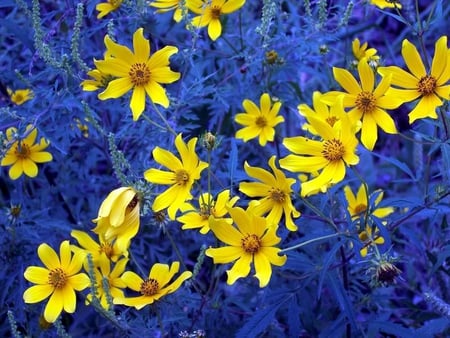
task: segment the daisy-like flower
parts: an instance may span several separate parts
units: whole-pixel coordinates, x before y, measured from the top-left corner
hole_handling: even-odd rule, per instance
[[[94,269],[95,276],[96,282],[96,288],[97,294],[96,296],[99,300],[102,307],[107,310],[109,306],[107,300],[107,294],[104,288],[103,284],[103,280],[106,280],[109,292],[113,299],[118,298],[124,298],[124,292],[122,289],[126,288],[126,283],[122,280],[121,276],[124,272],[128,259],[124,258],[116,262],[112,271],[111,270],[111,262],[108,260],[104,260],[100,262],[99,267]],[[92,295],[91,293],[87,295],[87,301],[90,302],[92,301]]]
[[[177,81],[180,77],[180,73],[172,71],[169,66],[169,59],[171,55],[177,53],[178,49],[173,46],[167,46],[156,52],[150,56],[150,43],[143,35],[143,29],[139,28],[133,35],[133,41],[134,53],[128,48],[112,41],[107,34],[104,41],[107,48],[107,54],[111,56],[102,60],[94,60],[97,69],[104,74],[109,74],[118,78],[109,82],[105,90],[98,95],[99,99],[103,100],[120,97],[131,90],[133,91],[130,103],[134,121],[136,121],[145,109],[146,99],[146,93],[153,102],[159,104],[165,108],[169,107],[169,100],[164,89],[160,84],[167,84]]]
[[[399,0],[370,0],[370,4],[373,5],[374,5],[382,9],[387,8],[396,8],[400,9],[402,8],[401,1]]]
[[[83,90],[86,91],[95,91],[99,89],[104,89],[108,86],[109,82],[113,80],[114,79],[111,75],[105,74],[104,74],[97,69],[93,69],[86,74],[91,77],[91,79],[87,79],[82,81],[81,84]]]
[[[350,187],[351,186],[345,186],[344,189],[345,196],[348,204],[348,210],[353,220],[356,219],[366,212],[370,215],[374,216],[378,218],[384,218],[391,214],[395,209],[392,207],[377,207],[383,198],[384,194],[383,190],[377,190],[368,196],[363,183],[358,190],[356,195],[354,195]],[[373,206],[367,206],[373,198],[373,196],[376,196],[373,202]]]
[[[347,92],[333,91],[323,94],[322,100],[329,105],[333,105],[337,97],[343,95],[343,103],[344,107],[350,107],[349,115],[350,119],[354,122],[361,120],[361,142],[368,150],[373,150],[378,137],[378,126],[385,132],[391,134],[396,134],[397,130],[394,121],[385,109],[393,109],[398,107],[402,102],[402,100],[393,95],[387,95],[386,91],[390,88],[391,76],[384,76],[376,88],[375,85],[375,74],[364,57],[358,64],[358,71],[361,83],[360,85],[348,70],[334,67],[333,70],[334,78]]]
[[[228,211],[237,227],[237,228],[222,219],[216,219],[210,216],[210,227],[215,236],[229,246],[217,248],[208,248],[205,253],[208,257],[212,257],[215,264],[221,264],[234,262],[233,267],[227,271],[228,277],[227,284],[232,285],[239,278],[247,277],[250,272],[252,263],[254,263],[255,276],[259,281],[260,287],[264,287],[269,283],[272,273],[272,269],[271,264],[281,266],[285,264],[287,257],[278,255],[280,249],[275,247],[281,240],[276,234],[277,226],[267,222],[266,218],[256,215],[247,209],[246,211],[238,207],[228,208]]]
[[[368,43],[366,42],[361,45],[359,38],[355,38],[352,43],[352,51],[354,56],[356,60],[360,61],[361,59],[366,58],[368,62],[373,61],[377,61],[381,58],[377,55],[376,56],[377,50],[374,48],[368,48]]]
[[[145,171],[144,176],[147,181],[156,184],[171,185],[169,188],[155,198],[152,208],[155,213],[166,208],[170,219],[175,219],[175,214],[181,207],[185,201],[193,199],[190,191],[195,181],[199,179],[202,171],[209,166],[206,162],[200,161],[195,151],[197,138],[192,138],[187,144],[183,141],[181,133],[175,138],[175,145],[181,157],[181,160],[167,150],[157,147],[152,152],[155,161],[160,164],[169,169],[171,171],[166,171],[152,168]]]
[[[291,197],[292,191],[291,186],[295,183],[295,179],[291,178],[286,178],[285,174],[275,166],[275,160],[276,156],[272,156],[269,160],[269,165],[272,170],[273,174],[268,171],[261,168],[249,166],[245,161],[244,168],[248,175],[260,181],[261,182],[242,182],[239,186],[240,191],[250,197],[263,197],[259,200],[252,200],[249,205],[249,210],[260,216],[267,214],[266,218],[269,225],[278,225],[284,213],[286,226],[291,231],[296,231],[297,227],[294,223],[292,217],[296,218],[300,216],[300,212],[296,210],[292,203]]]
[[[220,19],[222,15],[229,14],[238,10],[245,4],[245,0],[189,0],[187,3],[188,8],[194,13],[199,15],[192,19],[193,26],[198,27],[203,27],[208,26],[208,35],[214,42],[222,33],[222,25]]]
[[[7,92],[10,97],[10,99],[13,103],[17,105],[21,105],[30,100],[34,97],[34,92],[30,89],[21,89],[13,91],[9,88],[8,87]]]
[[[405,39],[402,45],[402,55],[409,71],[408,72],[396,66],[380,67],[377,71],[384,77],[392,76],[391,84],[403,89],[390,88],[387,93],[388,95],[397,96],[404,102],[419,100],[415,107],[409,114],[409,122],[411,124],[418,119],[427,118],[437,119],[436,108],[443,104],[442,99],[446,100],[450,100],[450,85],[447,84],[450,79],[450,52],[447,47],[447,36],[442,36],[437,41],[435,45],[435,53],[433,58],[430,72],[427,71],[415,46]]]
[[[364,244],[363,248],[360,249],[360,253],[363,258],[367,255],[369,249],[374,245],[380,245],[384,244],[385,240],[384,239],[379,233],[379,229],[375,227],[375,231],[373,234],[371,227],[372,226],[367,226],[358,236],[361,241]]]
[[[168,12],[174,10],[173,17],[173,18],[176,22],[180,22],[182,18],[182,7],[181,9],[182,0],[153,0],[149,5],[149,6],[157,8],[156,13],[163,13]],[[187,2],[191,0],[187,0],[186,2]]]
[[[265,93],[260,98],[260,108],[253,102],[247,99],[244,100],[242,104],[245,111],[245,113],[236,114],[235,121],[239,124],[245,126],[245,127],[237,131],[235,137],[246,142],[251,139],[258,137],[261,146],[265,146],[268,141],[273,141],[275,134],[275,126],[280,123],[284,122],[284,117],[278,114],[281,106],[281,102],[275,102],[273,106],[269,94]]]
[[[100,261],[110,261],[116,262],[122,255],[128,257],[128,252],[126,251],[124,252],[120,250],[116,241],[112,242],[109,242],[104,239],[103,236],[99,236],[99,241],[98,243],[88,235],[85,231],[73,230],[72,229],[71,236],[77,240],[80,247],[72,245],[72,251],[75,252],[82,251],[86,254],[91,254],[94,265],[98,266],[100,263]]]
[[[228,212],[226,206],[232,207],[236,202],[240,198],[236,196],[230,199],[230,190],[224,190],[217,195],[217,200],[214,200],[213,196],[208,193],[202,193],[198,200],[199,208],[194,208],[191,204],[187,203],[180,209],[185,213],[176,220],[183,223],[182,230],[200,228],[200,233],[205,234],[210,231],[209,224],[209,217],[210,215],[216,218],[224,218]],[[233,221],[229,218],[225,218],[231,223]]]
[[[1,166],[11,166],[9,170],[9,176],[12,180],[16,180],[23,174],[32,178],[36,177],[38,173],[38,167],[35,163],[43,163],[51,161],[53,158],[50,152],[43,151],[48,147],[49,143],[44,137],[40,139],[39,143],[35,143],[37,135],[37,129],[30,125],[28,125],[26,129],[26,136],[22,139],[14,141],[17,137],[17,129],[13,127],[7,129],[6,134],[8,142],[12,142],[11,146],[7,151],[0,163]]]
[[[100,19],[107,15],[113,11],[117,10],[121,5],[123,1],[124,0],[108,0],[105,2],[103,2],[96,5],[96,10],[99,11],[97,18]]]
[[[319,171],[321,172],[312,179],[301,184],[301,196],[304,197],[319,191],[324,191],[330,186],[343,180],[346,173],[346,166],[355,165],[359,162],[359,158],[356,154],[356,150],[358,142],[354,134],[354,127],[343,110],[342,105],[342,98],[335,103],[341,106],[341,116],[338,121],[332,126],[321,119],[314,117],[309,117],[309,122],[322,139],[320,140],[313,140],[302,136],[286,138],[283,141],[283,145],[293,153],[280,160],[280,166],[284,169],[294,172],[307,173],[315,173]]]
[[[169,283],[170,281],[179,270],[180,263],[176,261],[170,265],[157,263],[152,266],[148,278],[143,279],[135,273],[130,271],[126,271],[121,278],[128,288],[140,293],[142,295],[135,297],[118,297],[114,298],[114,304],[121,304],[134,307],[138,310],[158,300],[165,295],[170,294],[178,290],[183,282],[192,276],[192,272],[188,271],[185,271],[176,278],[173,282]]]
[[[98,217],[92,221],[98,225],[92,230],[99,235],[109,246],[115,239],[118,251],[123,253],[127,251],[131,239],[138,233],[140,222],[139,215],[140,203],[139,198],[135,190],[130,187],[122,187],[112,191],[102,203],[99,209]]]
[[[45,242],[38,247],[38,255],[45,267],[37,266],[31,266],[26,269],[24,273],[25,279],[32,283],[37,284],[24,291],[23,298],[26,303],[38,303],[49,297],[50,297],[44,311],[44,317],[47,322],[51,323],[55,322],[63,310],[69,313],[74,313],[76,308],[76,296],[75,291],[82,291],[90,285],[89,277],[84,273],[79,273],[81,269],[84,258],[84,253],[77,253],[72,256],[69,241],[63,241],[60,246],[60,256],[48,245]]]
[[[330,107],[321,100],[322,94],[318,91],[313,92],[313,106],[312,108],[305,104],[301,104],[297,107],[300,115],[304,116],[308,121],[310,117],[312,117],[320,119],[328,123],[332,128],[336,122],[339,121],[339,117],[342,113],[342,106],[339,111],[339,105],[334,105]],[[318,135],[317,131],[307,122],[302,125],[302,129],[310,132],[311,134]]]

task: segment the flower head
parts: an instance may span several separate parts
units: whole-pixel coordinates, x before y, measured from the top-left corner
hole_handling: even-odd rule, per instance
[[[133,297],[118,297],[114,298],[114,304],[122,304],[128,306],[133,306],[138,310],[155,301],[166,295],[174,292],[178,289],[184,281],[192,276],[192,272],[188,271],[185,271],[174,280],[173,282],[169,283],[170,281],[179,270],[180,262],[174,262],[170,265],[157,263],[153,265],[149,273],[148,278],[143,279],[135,273],[127,270],[121,277],[126,286],[134,291],[139,292],[141,296]]]
[[[196,27],[203,27],[208,26],[208,35],[214,42],[222,33],[222,25],[220,19],[224,14],[229,14],[238,10],[245,4],[245,0],[190,0],[187,4],[188,8],[194,13],[199,15],[192,19],[192,24]]]
[[[168,12],[174,10],[173,17],[173,18],[176,22],[180,22],[182,18],[182,10],[181,6],[182,0],[153,0],[149,5],[149,6],[157,8],[156,13],[163,13]]]
[[[107,0],[106,2],[100,3],[96,5],[96,10],[99,11],[97,18],[100,19],[107,15],[113,11],[117,10],[121,5],[123,1],[124,0]]]
[[[284,121],[284,117],[278,114],[281,106],[281,102],[275,102],[273,106],[269,94],[265,93],[260,97],[260,108],[253,102],[247,99],[243,100],[243,105],[245,112],[235,115],[235,121],[245,127],[236,132],[236,138],[242,139],[246,142],[251,139],[258,137],[261,146],[265,146],[268,141],[273,141],[275,134],[275,126]]]
[[[267,214],[266,218],[268,224],[278,225],[284,213],[286,226],[290,231],[296,231],[297,227],[294,223],[292,217],[299,217],[300,213],[295,208],[292,203],[291,197],[292,191],[291,186],[295,183],[295,179],[287,178],[283,172],[275,166],[275,156],[272,156],[269,161],[269,165],[272,170],[273,174],[261,168],[249,166],[246,161],[244,165],[245,170],[248,175],[260,181],[261,182],[242,182],[239,186],[239,190],[248,196],[253,197],[263,197],[259,200],[252,200],[249,205],[249,210],[260,216]]]
[[[394,88],[390,88],[386,94],[398,97],[404,102],[419,100],[415,107],[409,114],[409,122],[411,124],[418,119],[427,118],[437,119],[436,108],[443,104],[442,99],[446,100],[450,100],[450,85],[447,84],[450,79],[450,52],[447,47],[447,36],[442,36],[437,41],[435,45],[435,53],[433,58],[430,72],[427,71],[415,46],[405,39],[402,45],[402,55],[409,71],[408,72],[396,66],[381,67],[377,70],[384,78],[391,77],[391,84],[402,89]]]
[[[111,242],[106,241],[103,236],[99,236],[99,240],[98,243],[88,235],[85,231],[73,230],[72,229],[71,236],[77,240],[80,247],[73,245],[72,248],[73,252],[83,251],[87,254],[91,254],[94,265],[99,266],[101,261],[111,261],[115,262],[123,255],[128,257],[128,252],[122,252],[118,246],[117,241]]]
[[[384,193],[382,190],[377,190],[368,196],[365,185],[362,183],[358,190],[356,195],[354,195],[350,187],[351,186],[345,186],[344,189],[345,196],[348,204],[348,210],[352,219],[356,219],[366,212],[370,215],[372,215],[378,218],[384,218],[391,214],[395,209],[392,207],[383,207],[377,208],[383,197]],[[377,196],[373,202],[373,206],[370,205],[370,201],[372,200],[373,196]]]
[[[96,289],[97,293],[96,296],[99,300],[101,305],[104,309],[108,309],[109,305],[107,299],[107,293],[104,287],[104,283],[106,282],[108,291],[114,301],[115,298],[124,298],[124,293],[122,289],[126,288],[126,283],[122,280],[121,276],[124,272],[128,260],[129,259],[125,258],[116,262],[112,271],[111,269],[111,262],[108,260],[102,260],[98,266],[94,268],[94,272],[96,281]],[[87,301],[92,301],[92,295],[91,293],[87,295]]]
[[[199,208],[195,208],[190,204],[186,202],[185,206],[180,210],[185,211],[183,215],[177,218],[177,221],[183,223],[182,229],[191,229],[200,228],[200,233],[205,234],[209,232],[209,217],[212,216],[215,218],[223,218],[228,213],[226,206],[232,207],[236,202],[240,198],[236,196],[230,199],[230,190],[225,190],[219,193],[216,200],[208,193],[203,193],[198,199]],[[230,223],[233,220],[226,218]]]
[[[350,107],[349,118],[355,122],[361,120],[362,124],[361,129],[361,142],[368,150],[373,150],[378,137],[378,126],[387,133],[396,135],[397,131],[393,118],[384,110],[397,108],[403,101],[393,95],[386,94],[390,86],[390,76],[384,77],[375,88],[375,74],[364,57],[358,64],[358,71],[361,83],[358,83],[351,73],[345,69],[333,67],[333,73],[336,80],[347,92],[332,91],[324,94],[322,100],[328,104],[333,105],[336,100],[337,96],[343,95],[343,103],[344,107]]]
[[[155,198],[152,208],[156,213],[168,207],[168,214],[171,219],[175,219],[175,215],[177,211],[183,204],[187,200],[193,198],[190,191],[195,181],[199,179],[201,172],[209,166],[206,162],[200,161],[195,151],[197,138],[193,138],[187,144],[183,141],[181,133],[175,138],[175,145],[181,157],[181,160],[167,150],[157,147],[153,150],[152,154],[156,162],[169,169],[169,171],[151,168],[145,171],[144,176],[147,181],[157,184],[171,185],[169,188]]]
[[[8,88],[7,90],[8,94],[10,97],[11,101],[17,105],[21,105],[30,100],[34,97],[34,92],[30,89],[21,89],[13,91],[12,90]]]
[[[105,74],[104,74],[100,71],[97,69],[93,69],[86,74],[91,77],[91,79],[87,79],[82,81],[81,84],[83,90],[86,91],[95,91],[99,89],[105,89],[108,85],[110,81],[114,79],[111,75]]]
[[[379,233],[379,230],[376,226],[374,231],[372,231],[372,227],[370,226],[366,226],[365,230],[361,231],[358,236],[360,240],[364,245],[360,250],[360,253],[363,258],[367,255],[368,251],[372,246],[384,244],[385,240],[384,239]]]
[[[13,143],[7,151],[0,164],[2,166],[11,166],[9,170],[9,176],[12,180],[16,180],[23,174],[32,178],[36,177],[38,173],[38,168],[36,163],[43,163],[51,161],[53,158],[50,152],[42,151],[48,147],[49,143],[45,138],[41,138],[39,142],[35,144],[38,130],[31,125],[28,125],[26,129],[26,136],[22,139],[17,140],[17,129],[13,127],[7,129],[6,134],[8,141]]]
[[[130,187],[122,187],[112,191],[102,203],[99,209],[98,217],[92,221],[98,225],[92,230],[99,235],[109,246],[115,239],[118,252],[126,252],[129,246],[131,239],[138,233],[140,222],[139,215],[140,203],[139,198],[135,190]]]
[[[76,296],[75,291],[80,291],[89,286],[90,282],[89,277],[84,273],[80,273],[85,255],[82,253],[77,253],[72,256],[69,241],[63,241],[60,246],[60,256],[48,245],[45,242],[38,247],[38,255],[45,267],[35,266],[31,266],[26,269],[24,273],[25,279],[37,285],[32,286],[24,291],[23,298],[26,303],[37,303],[49,297],[50,297],[44,311],[44,317],[47,322],[52,323],[57,319],[63,310],[69,313],[73,313],[76,308]]]
[[[355,38],[352,43],[352,51],[354,56],[356,60],[360,61],[361,59],[366,58],[367,61],[377,61],[381,58],[377,55],[376,56],[377,50],[374,48],[368,48],[368,43],[366,42],[361,45],[359,38]]]
[[[358,164],[359,158],[356,154],[356,150],[358,142],[354,134],[355,130],[353,123],[349,120],[342,107],[342,99],[335,104],[339,104],[341,113],[338,122],[332,126],[325,121],[313,116],[309,117],[309,122],[321,138],[320,140],[315,140],[300,136],[287,138],[283,139],[283,145],[293,153],[280,160],[280,166],[284,169],[294,172],[312,173],[321,172],[312,179],[301,184],[301,195],[306,196],[317,192],[326,190],[328,186],[339,182],[344,179],[346,172],[346,166]]]
[[[150,56],[150,43],[143,35],[143,29],[139,28],[133,35],[133,41],[134,53],[128,48],[112,41],[107,34],[104,41],[107,48],[107,54],[111,56],[104,59],[94,61],[97,68],[101,73],[119,77],[109,82],[105,90],[98,95],[99,99],[104,100],[112,98],[117,98],[132,90],[133,92],[131,97],[130,106],[135,121],[139,118],[145,108],[147,94],[153,102],[161,105],[166,108],[170,105],[164,88],[160,84],[167,84],[176,81],[180,78],[180,73],[172,71],[169,66],[169,57],[179,50],[173,46],[167,46]]]
[[[254,263],[255,273],[255,277],[258,278],[260,287],[264,287],[269,283],[272,273],[272,269],[271,264],[281,266],[285,264],[287,257],[278,255],[280,250],[274,246],[282,240],[276,234],[277,226],[268,223],[266,218],[256,215],[247,209],[246,211],[238,207],[228,208],[229,213],[237,226],[237,228],[222,219],[216,219],[210,216],[210,228],[217,238],[229,246],[207,249],[205,253],[207,256],[212,257],[215,264],[220,263],[227,263],[234,262],[233,267],[227,271],[228,277],[227,284],[234,284],[238,278],[247,277],[250,272],[251,264]]]

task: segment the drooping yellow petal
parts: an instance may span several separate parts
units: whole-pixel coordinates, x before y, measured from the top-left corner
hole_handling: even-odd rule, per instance
[[[45,308],[44,313],[44,317],[46,321],[50,323],[54,323],[61,313],[63,309],[64,303],[64,298],[63,293],[61,289],[55,289],[50,298]]]
[[[228,279],[227,280],[227,284],[230,285],[234,284],[237,279],[240,278],[247,277],[250,272],[250,265],[253,259],[251,254],[246,253],[241,256],[234,264],[231,269],[227,270]]]
[[[223,264],[232,262],[239,258],[243,253],[243,249],[239,247],[231,246],[225,246],[227,247],[215,248],[208,248],[205,252],[205,254],[209,257],[213,258],[214,263],[217,264]]]
[[[146,91],[143,86],[135,86],[133,90],[133,91],[130,103],[130,107],[132,111],[133,119],[135,121],[137,121],[144,110],[145,108],[146,98],[146,94],[145,96]]]
[[[49,284],[44,284],[40,285],[36,285],[32,286],[26,290],[25,291],[23,295],[23,299],[25,303],[37,303],[47,298],[51,295],[54,290],[53,286]]]
[[[165,108],[168,108],[170,103],[168,97],[167,97],[165,89],[158,83],[156,81],[150,80],[145,86],[145,90],[147,94],[153,102],[159,104]]]
[[[143,283],[143,279],[140,277],[135,273],[131,271],[127,271],[123,273],[121,278],[125,283],[127,287],[135,291],[140,291],[141,285]]]
[[[222,26],[220,20],[218,19],[213,18],[210,22],[208,26],[208,34],[210,38],[214,41],[221,35],[222,31]]]

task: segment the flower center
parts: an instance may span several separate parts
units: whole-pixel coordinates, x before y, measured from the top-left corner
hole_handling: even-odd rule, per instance
[[[107,242],[104,242],[100,244],[100,247],[99,252],[101,253],[103,252],[109,258],[111,258],[113,254],[113,247],[111,243]]]
[[[132,84],[136,86],[141,86],[146,84],[149,82],[151,73],[148,67],[145,63],[136,63],[131,66],[129,73],[129,74]]]
[[[358,204],[355,208],[354,207],[355,215],[359,215],[361,213],[366,211],[367,207],[365,204]]]
[[[157,280],[153,279],[149,278],[151,279],[147,279],[141,283],[140,290],[141,293],[145,296],[150,296],[154,295],[158,292],[159,288],[159,284]]]
[[[129,210],[133,210],[139,202],[139,199],[137,195],[135,195],[132,200],[131,200],[127,206],[128,211]]]
[[[219,19],[221,14],[221,8],[217,6],[213,6],[211,9],[211,15],[212,19]]]
[[[67,276],[65,272],[60,268],[56,268],[56,269],[51,270],[48,276],[48,283],[50,284],[54,287],[58,289],[60,289],[64,287],[67,281]]]
[[[267,125],[267,121],[265,117],[261,116],[260,116],[256,119],[255,123],[258,127],[263,128]]]
[[[175,178],[176,184],[181,185],[186,185],[186,184],[189,180],[189,174],[186,170],[182,169],[175,171]]]
[[[428,75],[421,78],[418,83],[418,90],[421,94],[425,96],[434,93],[435,90],[437,86],[437,80],[433,77]]]
[[[362,92],[358,94],[356,99],[355,102],[356,107],[364,113],[371,113],[376,107],[376,99],[374,95],[370,92],[362,91]]]
[[[27,144],[23,143],[19,143],[16,148],[15,153],[16,157],[23,159],[29,158],[30,154],[31,153],[30,148]]]
[[[338,119],[334,116],[330,116],[326,118],[326,122],[331,126],[333,127],[335,123],[336,123]]]
[[[286,199],[286,195],[283,191],[278,188],[272,188],[270,191],[270,199],[280,204],[282,204],[284,203]]]
[[[340,140],[332,139],[333,140],[328,140],[324,143],[322,153],[325,158],[330,161],[334,161],[342,159],[342,158],[345,153],[345,148],[344,146]]]
[[[257,235],[253,234],[247,234],[246,237],[241,239],[241,244],[243,249],[248,253],[253,254],[258,252],[262,245],[261,240]]]

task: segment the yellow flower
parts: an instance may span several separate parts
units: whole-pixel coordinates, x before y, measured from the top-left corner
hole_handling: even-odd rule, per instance
[[[85,258],[83,253],[71,254],[69,241],[63,241],[60,246],[60,259],[52,248],[45,243],[41,244],[38,248],[38,255],[45,267],[35,266],[27,267],[24,273],[25,279],[32,283],[37,284],[24,291],[23,298],[26,303],[38,303],[49,297],[50,297],[44,311],[44,317],[47,322],[52,323],[56,321],[63,309],[69,313],[74,313],[76,308],[76,297],[75,290],[80,291],[89,286],[90,282],[88,276],[84,273],[79,273],[81,269],[83,260]]]
[[[294,223],[292,217],[298,218],[300,214],[293,205],[290,196],[293,192],[291,186],[295,183],[295,179],[290,178],[286,178],[285,174],[275,166],[275,155],[269,159],[269,165],[272,170],[273,174],[261,168],[249,166],[245,161],[244,168],[248,175],[260,181],[261,182],[241,182],[238,190],[250,197],[263,197],[259,200],[252,200],[249,205],[249,210],[260,216],[267,214],[266,218],[269,225],[279,226],[278,225],[284,212],[286,227],[291,231],[296,231],[297,227]]]
[[[191,271],[185,271],[175,279],[172,283],[168,284],[173,277],[179,270],[180,262],[174,262],[170,265],[157,263],[152,266],[148,277],[144,280],[134,272],[126,271],[121,277],[126,286],[131,289],[140,293],[141,295],[137,297],[118,297],[114,298],[114,304],[122,304],[128,306],[133,306],[139,310],[149,304],[151,304],[166,295],[174,292],[178,289],[184,281],[192,276]]]
[[[133,116],[133,120],[136,121],[145,109],[146,99],[146,93],[153,102],[161,105],[166,108],[170,105],[164,88],[160,84],[172,83],[180,78],[180,73],[172,71],[169,66],[169,57],[179,50],[173,46],[167,46],[150,56],[150,43],[143,35],[143,29],[139,28],[133,35],[133,41],[134,53],[128,48],[112,41],[110,37],[106,35],[104,41],[107,48],[107,54],[111,56],[102,60],[94,60],[97,69],[104,74],[109,74],[119,78],[109,82],[107,88],[97,96],[102,100],[120,97],[132,89],[133,92],[131,97],[130,106]]]
[[[155,198],[152,208],[155,213],[167,208],[170,219],[175,219],[175,214],[185,201],[192,198],[190,191],[195,181],[199,179],[201,172],[209,166],[206,162],[200,161],[195,151],[197,138],[193,138],[186,144],[182,139],[182,135],[179,133],[175,140],[175,145],[181,157],[181,160],[167,150],[157,147],[152,152],[155,161],[160,164],[169,169],[171,171],[166,171],[152,168],[145,171],[144,176],[147,181],[157,184],[171,185],[169,188]]]
[[[182,18],[182,10],[181,6],[182,0],[153,0],[149,5],[149,6],[157,8],[156,13],[163,13],[168,12],[172,10],[174,10],[173,18],[176,22],[180,22]],[[189,1],[191,0],[186,0]]]
[[[312,117],[320,119],[328,123],[332,128],[336,122],[338,122],[342,113],[342,108],[338,105],[334,105],[330,107],[321,100],[322,94],[318,91],[313,92],[313,109],[306,104],[301,104],[297,107],[300,114],[305,117],[307,121]],[[307,122],[302,125],[302,129],[309,131],[311,134],[318,135],[317,131]]]
[[[390,88],[386,94],[399,97],[404,102],[410,102],[419,99],[415,107],[409,114],[409,121],[411,125],[415,120],[429,117],[435,119],[437,119],[436,108],[443,105],[441,98],[448,101],[450,98],[450,85],[447,84],[450,78],[450,52],[447,47],[447,36],[441,36],[435,44],[435,53],[432,61],[431,72],[427,72],[420,56],[415,46],[405,39],[402,45],[402,55],[409,72],[403,70],[397,66],[381,67],[377,70],[384,77],[392,76],[391,84],[404,89]]]
[[[26,102],[30,100],[34,97],[34,92],[30,89],[22,89],[14,91],[8,88],[7,90],[8,94],[10,97],[11,101],[17,105],[21,105]]]
[[[100,265],[100,261],[111,261],[115,262],[123,255],[127,257],[129,253],[126,251],[124,252],[120,250],[116,241],[112,242],[109,242],[104,239],[103,236],[99,236],[99,243],[93,240],[86,232],[77,230],[72,230],[71,236],[77,240],[81,248],[80,248],[72,244],[72,252],[84,251],[86,254],[90,253],[94,264],[96,266]]]
[[[96,10],[100,12],[97,16],[98,20],[102,18],[111,12],[117,10],[121,5],[123,1],[124,0],[107,0],[106,2],[97,4],[96,6]]]
[[[28,125],[26,129],[26,137],[20,140],[14,141],[17,137],[17,129],[13,127],[7,129],[6,134],[8,142],[13,142],[11,146],[7,151],[0,164],[2,166],[12,166],[9,170],[9,176],[12,180],[16,180],[23,174],[24,174],[32,178],[36,177],[38,173],[38,168],[36,163],[43,163],[51,161],[53,158],[49,152],[42,151],[48,147],[49,143],[45,138],[41,138],[39,142],[35,144],[37,133],[37,129],[30,125]]]
[[[382,9],[387,8],[396,8],[401,9],[402,7],[400,0],[370,0],[370,4],[373,5],[374,5]]]
[[[217,200],[214,200],[213,196],[208,193],[204,193],[198,198],[199,208],[194,208],[191,204],[187,203],[180,209],[185,213],[176,219],[183,224],[182,229],[191,229],[200,228],[200,233],[205,234],[209,232],[209,216],[211,215],[215,218],[223,218],[228,213],[226,206],[232,207],[236,202],[240,198],[236,196],[230,199],[230,190],[224,190],[217,195]],[[227,218],[228,222],[232,222],[231,218]]]
[[[196,27],[203,27],[208,26],[208,35],[214,42],[222,33],[222,25],[220,19],[222,15],[229,14],[238,10],[245,4],[245,0],[190,0],[187,4],[188,8],[193,12],[198,15],[192,19],[192,24]]]
[[[349,118],[354,122],[361,120],[361,142],[368,150],[373,150],[378,137],[378,127],[390,134],[396,134],[397,130],[393,118],[384,110],[397,108],[403,101],[393,95],[387,95],[386,93],[390,86],[391,79],[389,75],[382,79],[375,89],[375,74],[364,57],[358,64],[358,70],[361,86],[348,70],[334,67],[333,73],[336,80],[347,92],[333,91],[323,94],[322,100],[329,105],[333,105],[337,97],[343,95],[343,103],[344,107],[351,107],[349,114]]]
[[[109,292],[113,299],[118,298],[123,298],[124,294],[123,290],[126,286],[125,282],[122,280],[121,276],[124,272],[128,259],[124,258],[116,262],[113,269],[111,272],[110,260],[105,260],[101,261],[99,267],[101,269],[95,268],[94,270],[96,282],[97,297],[100,301],[100,303],[103,308],[108,310],[107,294],[103,286],[103,281],[105,278],[107,283]],[[92,301],[92,295],[91,293],[87,295],[87,301],[90,302]]]
[[[105,89],[113,78],[111,75],[105,74],[104,74],[97,69],[93,69],[86,74],[92,78],[92,79],[83,80],[81,83],[82,89],[85,91],[95,91],[99,89]]]
[[[281,102],[276,102],[272,105],[270,96],[265,92],[260,98],[260,108],[253,102],[247,99],[244,100],[242,104],[246,113],[236,114],[235,121],[245,127],[237,131],[235,137],[241,139],[245,142],[254,138],[259,137],[259,142],[261,146],[265,146],[268,141],[273,141],[275,134],[275,126],[280,123],[284,122],[284,117],[278,114],[281,106]]]
[[[357,192],[356,197],[353,193],[350,186],[345,186],[344,189],[345,196],[348,204],[348,210],[352,219],[356,219],[366,212],[370,215],[372,215],[378,218],[384,218],[391,214],[394,210],[393,207],[386,207],[376,208],[383,198],[384,194],[383,190],[377,190],[368,196],[365,187],[362,183]],[[375,195],[377,196],[373,202],[373,206],[370,206],[369,210],[367,211],[368,204]]]
[[[379,232],[378,228],[375,228],[375,232],[373,234],[372,231],[371,226],[367,226],[358,236],[359,238],[364,244],[363,248],[360,251],[361,256],[364,257],[367,255],[369,247],[370,247],[376,244],[379,245],[384,244],[385,240],[384,239],[380,234],[379,236]]]
[[[380,58],[377,54],[376,56],[377,50],[374,48],[369,48],[368,50],[368,44],[367,42],[363,43],[363,45],[360,44],[360,40],[357,38],[355,38],[352,43],[352,51],[354,56],[356,60],[360,61],[361,59],[365,58],[369,61],[376,61],[380,59]]]
[[[282,240],[276,236],[277,226],[268,223],[265,217],[256,216],[253,212],[238,207],[228,208],[229,213],[236,224],[237,228],[233,226],[223,219],[216,219],[210,216],[210,228],[217,238],[229,246],[207,249],[205,253],[207,256],[212,257],[215,264],[222,264],[236,261],[231,269],[227,271],[228,277],[227,284],[232,285],[238,278],[247,277],[250,272],[252,262],[254,263],[255,277],[258,278],[260,287],[264,287],[269,283],[272,273],[272,269],[271,264],[281,266],[285,264],[287,257],[278,255],[280,248],[273,247]]]
[[[112,191],[102,203],[99,209],[98,217],[92,221],[98,225],[92,230],[99,235],[109,244],[115,240],[115,244],[119,252],[126,252],[129,246],[131,239],[138,233],[140,222],[139,215],[140,203],[139,198],[135,190],[130,187],[122,187]]]
[[[343,110],[342,105],[342,100],[338,100],[336,104],[340,106],[341,114],[339,121],[332,126],[325,121],[313,116],[309,117],[309,122],[322,139],[320,140],[313,140],[302,136],[286,138],[283,141],[284,146],[295,154],[291,154],[280,160],[280,166],[284,169],[294,172],[299,172],[314,173],[321,170],[319,174],[310,180],[301,183],[301,196],[307,196],[322,191],[326,191],[328,187],[343,180],[346,173],[346,166],[355,165],[359,162],[359,157],[355,154],[358,142],[354,134],[355,128]]]

